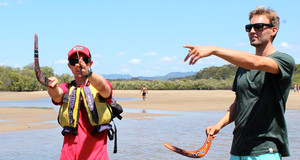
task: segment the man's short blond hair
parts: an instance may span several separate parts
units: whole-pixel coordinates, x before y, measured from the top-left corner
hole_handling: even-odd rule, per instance
[[[257,8],[249,13],[249,20],[250,20],[254,17],[252,16],[260,15],[264,15],[268,17],[270,21],[271,24],[278,28],[279,28],[279,17],[278,17],[276,12],[273,10],[269,8],[266,9],[262,6],[258,6]]]
[[[278,29],[279,29],[279,23],[280,23],[279,21],[280,19],[277,14],[273,9],[269,8],[265,8],[262,6],[258,6],[257,8],[249,13],[249,18],[250,22],[251,20],[254,16],[260,15],[264,15],[267,16],[270,21],[270,25],[271,24]],[[274,39],[276,35],[275,35],[273,39]]]

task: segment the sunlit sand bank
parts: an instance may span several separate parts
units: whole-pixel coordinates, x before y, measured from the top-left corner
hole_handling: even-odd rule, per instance
[[[145,101],[142,100],[140,90],[113,90],[113,97],[138,98],[141,100],[133,101],[119,101],[123,108],[128,108],[141,109],[141,113],[128,113],[126,112],[122,114],[125,119],[128,118],[138,120],[150,120],[157,116],[174,116],[171,114],[167,114],[147,113],[147,110],[157,110],[180,111],[196,111],[211,110],[213,111],[220,110],[225,112],[234,100],[235,96],[234,92],[227,90],[154,90],[149,90]],[[52,109],[22,108],[0,107],[0,132],[33,129],[41,129],[59,127],[56,121],[57,117],[57,112]],[[45,98],[49,97],[47,91],[39,91],[35,92],[0,92],[0,101],[29,100],[40,98]],[[300,93],[291,91],[287,104],[287,109],[300,109]]]

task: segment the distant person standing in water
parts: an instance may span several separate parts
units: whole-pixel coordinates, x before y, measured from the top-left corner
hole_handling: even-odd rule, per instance
[[[147,87],[146,89],[143,85],[141,89],[143,101],[147,100],[146,99],[146,95],[148,92]]]

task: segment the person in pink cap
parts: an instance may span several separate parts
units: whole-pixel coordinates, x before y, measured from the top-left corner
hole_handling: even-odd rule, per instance
[[[48,92],[52,99],[52,102],[56,105],[61,105],[58,115],[58,122],[63,127],[62,134],[64,135],[64,139],[60,159],[66,160],[67,159],[77,160],[84,159],[99,159],[104,160],[108,159],[107,148],[107,136],[108,132],[111,128],[108,107],[106,107],[105,103],[111,104],[112,98],[112,86],[105,78],[98,74],[93,72],[91,68],[93,64],[92,57],[89,49],[83,46],[77,45],[70,50],[68,54],[68,65],[74,76],[75,80],[69,83],[63,83],[59,85],[58,79],[55,77],[48,78],[49,83]]]

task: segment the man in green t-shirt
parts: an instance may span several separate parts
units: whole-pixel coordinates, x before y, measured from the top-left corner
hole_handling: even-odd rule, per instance
[[[189,53],[183,61],[187,61],[190,57],[189,65],[194,64],[201,58],[213,55],[217,56],[239,67],[236,74],[233,85],[233,90],[236,94],[236,98],[225,114],[217,124],[206,128],[206,133],[216,136],[221,128],[234,121],[235,125],[233,133],[234,134],[231,151],[231,160],[246,159],[280,159],[285,156],[289,156],[287,129],[284,115],[286,108],[286,104],[291,84],[294,67],[294,59],[290,56],[284,53],[275,50],[272,43],[279,29],[279,18],[274,10],[261,7],[257,7],[257,9],[250,12],[249,17],[250,23],[244,27],[248,33],[250,44],[256,48],[256,55],[246,52],[233,50],[212,46],[198,46],[184,45],[184,48],[189,48]]]

